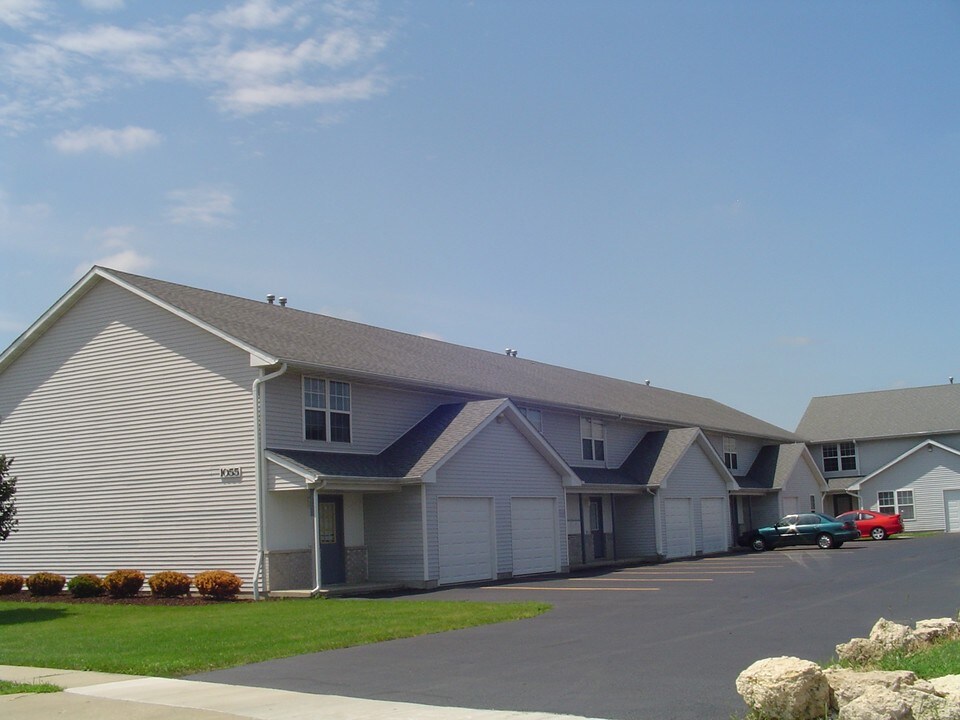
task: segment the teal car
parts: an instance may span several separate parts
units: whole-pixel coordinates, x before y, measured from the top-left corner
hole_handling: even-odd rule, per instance
[[[860,532],[852,521],[841,521],[831,516],[820,513],[799,513],[785,516],[772,526],[749,531],[740,536],[739,545],[758,551],[770,550],[780,547],[799,545],[815,545],[823,549],[839,548],[847,541],[859,538]]]

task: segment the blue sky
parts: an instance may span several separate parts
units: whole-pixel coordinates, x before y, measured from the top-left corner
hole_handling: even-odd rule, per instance
[[[952,314],[960,304],[956,257],[960,219],[960,2],[645,2],[412,0],[407,2],[104,0],[0,0],[0,347],[6,347],[95,263],[245,297],[287,295],[292,306],[499,352],[511,346],[523,357],[706,396],[792,430],[812,396],[944,383],[960,371],[960,337]]]

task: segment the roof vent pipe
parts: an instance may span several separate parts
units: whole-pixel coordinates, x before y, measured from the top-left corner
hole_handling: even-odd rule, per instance
[[[954,383],[954,378],[953,376],[949,376],[949,383],[952,384]]]
[[[645,384],[646,386],[650,386],[651,382],[648,378],[646,381],[645,379]]]
[[[504,353],[508,356],[513,357],[517,357],[518,350],[510,348],[506,348]]]
[[[278,298],[279,305],[285,307],[287,304],[287,298],[282,296]]]
[[[275,301],[276,297],[275,295],[271,293],[266,296],[267,302],[272,305]]]

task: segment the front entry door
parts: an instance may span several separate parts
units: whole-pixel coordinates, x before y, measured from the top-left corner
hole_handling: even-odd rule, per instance
[[[594,559],[602,559],[606,557],[605,546],[605,538],[603,518],[603,506],[602,497],[590,497],[589,501],[590,507],[590,526],[593,548]]]
[[[319,515],[319,538],[321,569],[321,585],[326,586],[345,582],[344,540],[343,529],[343,496],[327,495],[320,495],[318,499]]]

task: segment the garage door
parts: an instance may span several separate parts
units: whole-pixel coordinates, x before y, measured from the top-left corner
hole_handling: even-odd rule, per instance
[[[556,503],[555,498],[512,498],[511,505],[513,559],[513,575],[520,575],[558,571],[557,552],[557,526]]]
[[[494,576],[493,527],[492,500],[488,498],[447,497],[438,499],[439,583],[444,584],[490,579]]]
[[[691,498],[666,498],[664,503],[665,540],[666,544],[665,553],[668,558],[692,556],[694,554],[692,526]]]
[[[701,515],[703,546],[703,553],[710,553],[722,552],[728,550],[725,531],[726,525],[724,514],[724,500],[720,498],[702,498],[701,503]]]
[[[944,490],[945,516],[946,521],[945,530],[950,533],[960,532],[960,490]]]

